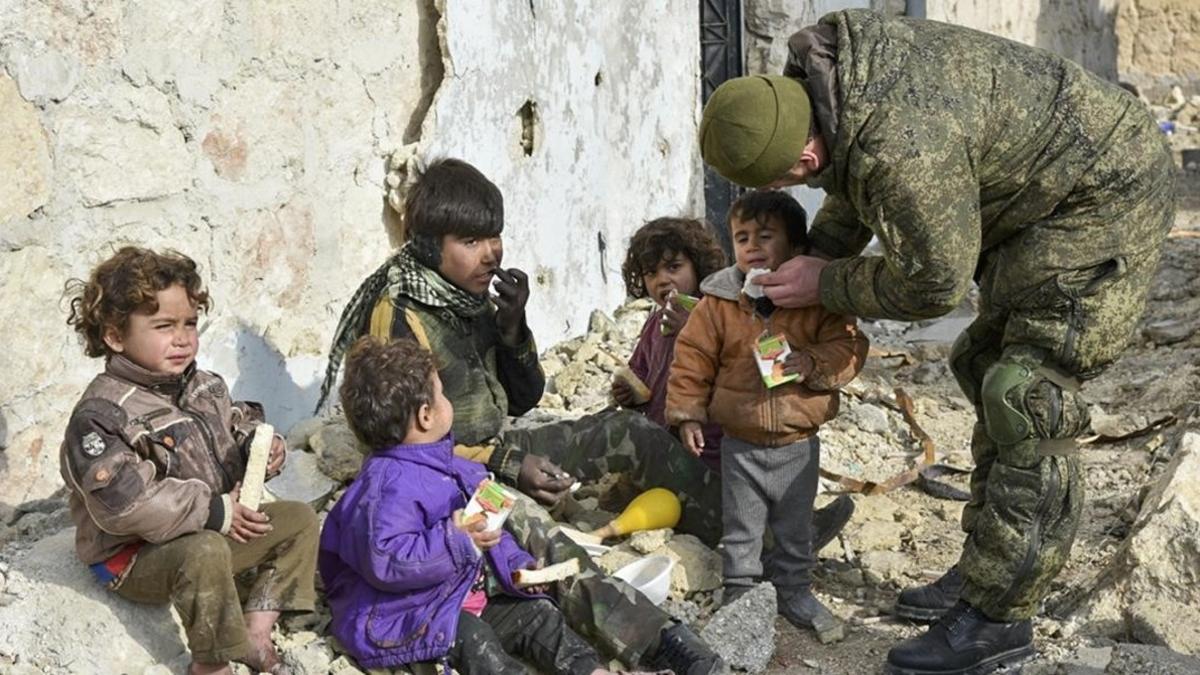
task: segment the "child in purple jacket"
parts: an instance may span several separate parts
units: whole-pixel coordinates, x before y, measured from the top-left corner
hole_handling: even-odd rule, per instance
[[[527,659],[544,672],[595,675],[607,673],[594,649],[565,625],[563,616],[545,595],[518,590],[511,581],[513,570],[534,567],[534,560],[506,531],[486,532],[482,522],[463,521],[462,509],[480,481],[488,476],[481,465],[455,457],[450,431],[454,410],[444,394],[431,354],[412,341],[398,340],[386,344],[369,336],[356,341],[348,354],[341,399],[350,426],[363,442],[376,449],[326,519],[320,540],[319,569],[333,616],[332,632],[363,668],[388,668],[441,660],[462,673],[527,673],[526,667],[511,654]]]

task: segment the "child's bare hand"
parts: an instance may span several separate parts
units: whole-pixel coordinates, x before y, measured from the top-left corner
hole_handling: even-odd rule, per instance
[[[691,313],[681,305],[673,292],[663,308],[663,314],[661,320],[661,324],[668,334],[674,334],[681,330],[686,323]]]
[[[486,518],[482,513],[465,518],[461,509],[453,512],[452,521],[456,528],[469,536],[477,547],[482,551],[486,551],[493,547],[499,542],[502,531],[498,529],[490,532],[486,530],[487,525]]]
[[[529,593],[534,594],[548,594],[550,591],[550,584],[540,584],[538,585],[526,587],[524,590]],[[525,569],[535,570],[543,568],[543,564],[535,561],[526,567]]]
[[[614,378],[611,388],[611,393],[614,400],[622,407],[630,408],[637,405],[637,397],[632,387],[625,381],[618,378]]]
[[[684,446],[694,455],[699,457],[705,447],[705,443],[701,423],[694,421],[688,421],[681,424],[679,428],[679,432],[680,438]]]
[[[280,436],[274,436],[268,459],[266,474],[269,476],[277,475],[281,470],[284,464],[287,450],[285,441]]]
[[[273,526],[269,524],[269,518],[266,514],[256,511],[238,503],[241,485],[239,481],[229,494],[232,511],[231,524],[226,536],[239,543],[246,543],[250,540],[261,537],[273,530]]]
[[[792,351],[787,357],[784,362],[783,372],[786,376],[794,374],[798,376],[797,382],[804,382],[811,374],[815,368],[815,363],[812,356],[808,352],[800,351]]]

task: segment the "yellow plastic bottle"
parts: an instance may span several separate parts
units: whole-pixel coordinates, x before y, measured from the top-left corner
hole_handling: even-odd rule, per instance
[[[637,496],[615,520],[593,532],[594,535],[604,538],[625,535],[636,531],[665,528],[672,528],[679,523],[681,515],[681,504],[675,494],[663,488],[653,488]]]

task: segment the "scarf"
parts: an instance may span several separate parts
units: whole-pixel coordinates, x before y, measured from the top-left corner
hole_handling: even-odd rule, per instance
[[[479,296],[473,295],[453,284],[435,270],[421,263],[413,253],[411,245],[407,244],[362,282],[341,314],[332,343],[325,375],[314,414],[319,413],[335,381],[345,355],[352,343],[367,332],[371,314],[385,291],[396,308],[406,298],[439,310],[450,318],[471,319],[486,311],[492,305],[486,294]]]

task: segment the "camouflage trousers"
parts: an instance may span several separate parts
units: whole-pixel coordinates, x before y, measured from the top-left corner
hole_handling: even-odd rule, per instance
[[[546,510],[525,495],[519,495],[518,502],[504,525],[523,548],[543,564],[554,564],[573,558],[579,560],[582,572],[575,577],[557,582],[555,595],[568,625],[586,639],[631,666],[637,666],[656,649],[662,630],[672,624],[671,618],[645,596],[623,581],[605,575],[585,551],[558,530],[558,524]]]
[[[1114,194],[1055,216],[1053,222],[1026,230],[986,253],[981,262],[979,281],[982,299],[980,315],[955,343],[949,364],[965,394],[976,407],[977,419],[972,440],[971,498],[963,514],[963,529],[968,533],[959,567],[967,581],[961,597],[995,620],[1013,621],[1032,617],[1069,556],[1081,512],[1084,487],[1074,439],[1089,426],[1087,407],[1078,392],[1081,382],[1096,376],[1123,352],[1143,312],[1149,287],[1173,216],[1172,171],[1169,157],[1121,185],[1134,193]]]
[[[546,457],[567,471],[585,481],[595,481],[610,473],[625,473],[640,491],[662,486],[681,498],[682,516],[676,530],[697,537],[714,549],[720,541],[722,521],[720,476],[687,451],[674,435],[642,414],[626,410],[607,410],[574,420],[566,420],[534,428],[512,430],[503,434],[503,442]]]
[[[130,601],[151,604],[173,603],[183,625],[193,660],[200,663],[220,663],[245,657],[249,649],[243,611],[313,611],[315,600],[314,585],[319,528],[316,515],[309,505],[297,502],[277,502],[264,505],[262,511],[270,517],[273,530],[244,544],[233,541],[215,531],[205,530],[159,544],[146,544],[139,550],[135,563],[115,591]],[[253,569],[251,579],[236,575]]]

